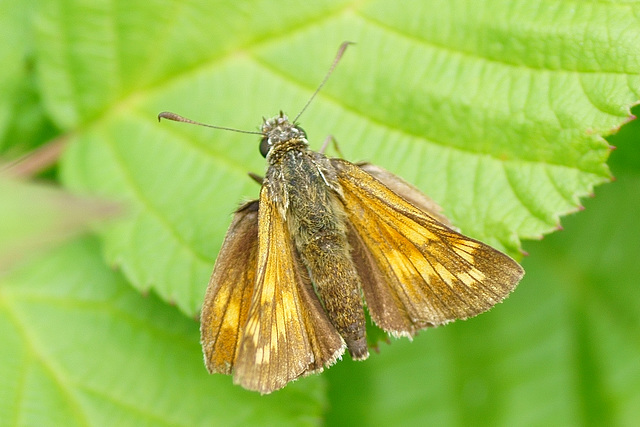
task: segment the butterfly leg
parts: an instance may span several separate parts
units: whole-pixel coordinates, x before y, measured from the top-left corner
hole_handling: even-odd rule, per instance
[[[249,177],[259,184],[262,185],[263,183],[264,177],[263,177],[252,172],[248,172]]]
[[[319,151],[321,154],[325,154],[325,152],[328,147],[329,143],[332,143],[334,148],[338,154],[340,158],[344,158],[344,157],[334,136],[330,135],[325,138],[325,139],[321,148]]]

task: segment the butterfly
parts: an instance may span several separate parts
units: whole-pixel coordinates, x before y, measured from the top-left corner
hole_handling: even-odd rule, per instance
[[[369,163],[356,164],[311,150],[304,129],[281,113],[264,121],[260,133],[260,151],[269,165],[264,178],[255,178],[262,184],[259,199],[244,204],[236,211],[219,253],[206,293],[201,314],[201,343],[208,372],[232,375],[235,383],[264,394],[280,389],[298,378],[321,371],[341,358],[346,349],[355,361],[368,358],[365,307],[376,326],[394,336],[413,337],[419,330],[474,316],[487,310],[505,298],[523,277],[524,271],[516,261],[496,249],[459,233],[440,212],[440,208],[416,188],[390,172]],[[166,111],[158,117],[200,124]],[[317,94],[348,45],[344,42]]]

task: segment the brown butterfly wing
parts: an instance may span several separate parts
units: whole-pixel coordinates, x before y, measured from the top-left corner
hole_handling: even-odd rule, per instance
[[[487,310],[507,296],[525,273],[519,264],[506,255],[476,240],[466,237],[446,226],[424,211],[410,203],[354,164],[340,159],[332,159],[343,193],[342,199],[350,222],[349,237],[354,262],[362,279],[365,298],[372,318],[382,329],[395,335],[413,336],[417,330],[476,315]]]
[[[330,323],[313,289],[306,271],[298,257],[287,226],[277,206],[270,195],[268,185],[264,185],[261,192],[259,214],[257,271],[254,291],[234,368],[234,381],[249,389],[267,393],[284,387],[288,382],[310,373],[320,371],[341,356],[345,348],[344,341]]]
[[[442,213],[442,209],[437,203],[427,196],[414,186],[396,175],[379,166],[368,163],[358,163],[357,166],[378,180],[393,192],[420,209],[425,211],[437,220],[447,226],[453,228],[449,220]]]
[[[258,201],[254,200],[240,207],[235,214],[220,251],[208,286],[201,314],[201,342],[207,368],[210,373],[230,374],[236,358],[240,339],[247,318],[256,277],[258,250]]]

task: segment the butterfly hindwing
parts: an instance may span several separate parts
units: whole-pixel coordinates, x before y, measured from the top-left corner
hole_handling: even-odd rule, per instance
[[[356,166],[369,174],[386,186],[390,190],[408,201],[415,206],[425,211],[441,223],[453,229],[449,219],[442,214],[442,208],[434,201],[423,193],[413,185],[381,167],[370,163],[358,163]]]
[[[235,214],[220,251],[208,286],[201,314],[201,341],[205,358],[205,363],[210,373],[230,374],[234,365],[239,343],[248,313],[256,277],[258,250],[258,201],[254,200],[240,207]]]

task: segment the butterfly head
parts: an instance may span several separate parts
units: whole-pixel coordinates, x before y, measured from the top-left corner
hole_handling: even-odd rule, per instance
[[[282,153],[294,149],[300,149],[308,146],[308,142],[306,138],[306,132],[300,127],[289,120],[281,111],[279,115],[270,119],[264,120],[262,127],[262,138],[260,142],[260,152],[263,157],[272,156],[274,151]]]

